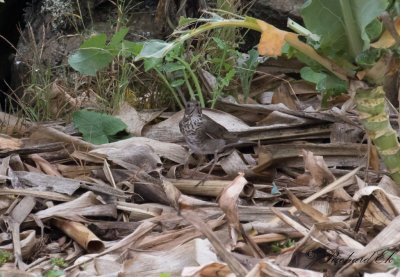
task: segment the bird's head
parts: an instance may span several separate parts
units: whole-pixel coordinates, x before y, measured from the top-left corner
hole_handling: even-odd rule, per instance
[[[196,114],[201,114],[202,112],[202,110],[201,105],[199,101],[188,101],[185,105],[185,115],[189,115],[190,116]]]

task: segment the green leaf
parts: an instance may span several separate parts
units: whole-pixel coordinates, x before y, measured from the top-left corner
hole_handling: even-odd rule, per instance
[[[365,30],[370,40],[373,40],[378,39],[382,32],[382,24],[376,17],[372,22],[367,25]]]
[[[96,76],[96,72],[109,65],[112,60],[116,57],[106,49],[96,48],[91,49],[87,48],[85,49],[80,49],[69,57],[68,61],[71,67],[78,71],[82,74],[86,74],[92,76]]]
[[[107,38],[105,34],[100,34],[92,37],[81,45],[80,49],[69,57],[68,61],[71,67],[78,71],[82,74],[86,74],[92,76],[96,76],[96,72],[109,65],[109,63],[115,58],[115,53],[113,53],[113,49],[106,46],[106,42]]]
[[[162,59],[160,58],[147,58],[149,59],[145,59],[144,63],[144,67],[146,72],[158,66],[162,63]]]
[[[320,49],[324,54],[329,55],[340,53],[344,53],[353,59],[364,50],[369,48],[370,39],[365,28],[384,11],[388,5],[388,0],[308,0],[303,6],[301,13],[307,29],[320,36]]]
[[[347,83],[335,76],[330,73],[325,73],[320,71],[318,72],[313,71],[310,67],[305,67],[300,70],[301,77],[305,80],[316,84],[316,90],[321,92],[323,97],[322,100],[322,104],[326,106],[326,101],[332,96],[339,95],[343,93],[347,93]]]
[[[137,61],[138,60],[146,58],[160,58],[164,57],[167,53],[169,51],[173,49],[176,45],[173,43],[169,43],[164,41],[158,40],[149,40],[145,42],[141,51],[135,60]]]
[[[242,55],[239,55],[237,73],[238,73],[241,84],[244,97],[246,102],[250,91],[251,83],[253,79],[255,70],[258,65],[258,60],[259,54],[257,50],[252,49],[248,52],[249,56],[250,57],[246,60]]]
[[[309,82],[315,83],[316,84],[318,83],[325,78],[326,78],[326,74],[313,71],[310,67],[304,67],[300,70],[301,78]]]
[[[174,63],[172,62],[170,63],[166,63],[166,64],[162,66],[162,70],[164,70],[164,71],[169,73],[180,70],[184,70],[185,68],[186,67],[178,63]]]
[[[360,65],[370,67],[372,67],[379,58],[381,55],[381,49],[379,49],[371,48],[359,54],[356,58],[356,62]]]
[[[127,127],[127,125],[119,119],[109,115],[86,110],[75,111],[72,115],[74,126],[83,134],[83,139],[94,144],[102,144],[110,142],[110,138]]]
[[[129,30],[129,28],[123,28],[118,31],[118,32],[114,34],[109,44],[109,47],[120,47],[122,41],[128,32]]]
[[[178,87],[182,86],[185,82],[183,79],[178,79],[180,80],[176,80],[171,83],[171,86],[174,87]]]
[[[106,44],[107,36],[104,34],[98,34],[100,35],[95,35],[90,37],[87,41],[83,42],[80,48],[87,48],[91,47],[100,48],[105,48]]]
[[[143,43],[141,42],[134,42],[125,40],[122,42],[123,48],[130,52],[130,54],[134,57],[135,57],[139,54],[143,47]]]
[[[62,270],[51,270],[45,274],[45,277],[56,277],[60,276],[65,275],[65,272]]]

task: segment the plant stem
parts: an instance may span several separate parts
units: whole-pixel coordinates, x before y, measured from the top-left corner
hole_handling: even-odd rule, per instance
[[[196,98],[196,96],[190,83],[186,72],[184,70],[183,73],[185,81],[187,87],[192,100],[195,100]]]
[[[184,107],[181,102],[177,94],[170,84],[166,78],[160,71],[158,68],[154,67],[154,69],[162,80],[163,80],[165,84],[171,92],[172,93],[180,108],[180,109],[184,109]]]
[[[205,104],[201,89],[200,84],[197,77],[194,73],[189,64],[183,59],[179,57],[175,56],[175,60],[176,59],[184,65],[186,70],[187,70],[194,83],[198,96],[200,102],[202,107],[205,107]]]
[[[326,68],[339,78],[343,80],[353,79],[354,77],[348,73],[342,68],[338,65],[329,59],[325,57],[321,56],[310,46],[303,42],[298,39],[297,34],[292,33],[288,33],[285,37],[285,41],[291,46],[306,55],[310,58],[316,61]]]
[[[389,117],[385,109],[385,93],[382,86],[376,86],[378,87],[364,88],[360,88],[356,90],[355,100],[359,114],[359,118],[365,129],[367,134],[371,138],[375,145],[377,150],[393,180],[398,184],[400,184],[400,145],[398,141],[396,132],[392,127],[389,120]]]

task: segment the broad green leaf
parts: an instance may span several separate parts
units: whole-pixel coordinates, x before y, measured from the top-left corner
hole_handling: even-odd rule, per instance
[[[325,106],[327,101],[330,97],[335,96],[342,94],[347,94],[347,83],[344,81],[332,75],[327,75],[325,79],[322,80],[317,84],[316,89],[322,92],[322,105],[324,105]]]
[[[100,48],[105,48],[107,39],[107,36],[104,34],[98,34],[100,35],[95,35],[90,37],[89,39],[82,43],[83,44],[79,47],[82,48],[87,48],[91,47]]]
[[[144,67],[146,72],[153,68],[158,66],[162,63],[162,59],[160,58],[149,58],[145,59],[144,63]]]
[[[85,49],[80,49],[69,57],[68,61],[71,67],[78,71],[82,74],[86,74],[92,76],[96,76],[96,72],[101,69],[109,65],[112,60],[114,59],[115,55],[111,54],[108,50],[100,48],[87,48]]]
[[[143,43],[141,42],[134,42],[125,40],[122,42],[123,48],[130,52],[130,54],[134,57],[138,55],[142,49],[143,47]]]
[[[301,13],[306,26],[311,32],[320,36],[320,50],[327,55],[332,55],[340,52],[346,54],[354,59],[361,52],[369,48],[370,39],[365,28],[385,10],[388,5],[388,0],[308,0],[303,6]]]
[[[149,40],[144,43],[144,44],[142,49],[138,56],[135,58],[136,61],[145,58],[160,58],[164,57],[167,53],[169,51],[175,47],[176,45],[173,43],[169,43],[164,41],[158,40]]]
[[[178,87],[182,86],[185,82],[183,79],[178,79],[180,80],[176,80],[171,83],[171,86],[174,87]]]
[[[119,50],[116,48],[106,46],[106,42],[107,38],[105,34],[102,34],[93,36],[82,44],[79,50],[73,54],[69,57],[68,61],[71,67],[78,71],[82,74],[86,74],[92,76],[96,76],[96,72],[109,65],[110,62],[112,61]],[[122,33],[118,35],[121,36]]]
[[[170,62],[172,63],[166,63],[166,64],[162,66],[162,68],[164,71],[169,73],[172,72],[180,70],[184,70],[185,68],[186,67],[178,63],[174,63]]]
[[[380,49],[371,48],[359,54],[356,58],[356,62],[360,65],[370,67],[374,65],[381,55],[382,50]]]
[[[320,82],[322,80],[326,78],[326,74],[324,73],[317,72],[313,71],[310,67],[304,67],[300,70],[301,78],[309,82],[315,83],[316,84]]]
[[[303,67],[300,72],[302,79],[316,84],[316,90],[321,92],[323,97],[322,100],[322,104],[326,106],[326,101],[332,96],[339,95],[343,93],[347,93],[347,83],[344,81],[329,73],[317,72],[313,71],[310,67]]]
[[[382,24],[376,17],[371,23],[367,25],[365,30],[370,40],[373,40],[378,38],[382,32]]]
[[[122,41],[128,32],[129,30],[129,28],[122,28],[122,29],[118,31],[118,32],[114,34],[109,44],[109,47],[116,47],[120,46]]]
[[[75,111],[72,115],[74,126],[83,134],[83,139],[94,144],[102,144],[110,142],[110,138],[127,127],[127,125],[119,119],[109,115],[86,110]]]

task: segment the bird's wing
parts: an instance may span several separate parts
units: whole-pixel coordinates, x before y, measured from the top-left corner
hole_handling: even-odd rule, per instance
[[[229,141],[233,140],[231,141],[237,140],[237,136],[231,133],[223,126],[219,124],[206,115],[202,114],[204,122],[202,125],[204,129],[204,133],[209,137],[213,139],[224,139]]]

